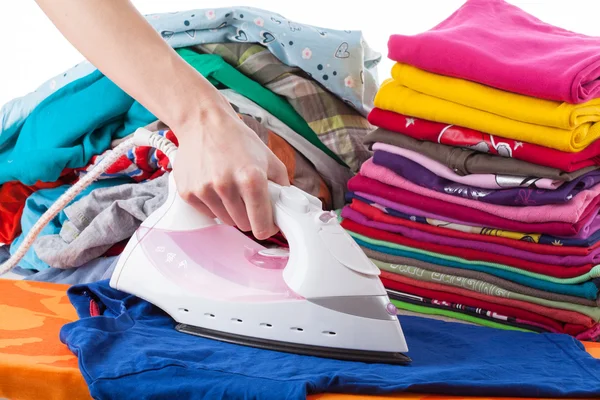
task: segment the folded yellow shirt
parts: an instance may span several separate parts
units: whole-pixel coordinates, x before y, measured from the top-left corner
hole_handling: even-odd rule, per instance
[[[397,63],[392,70],[393,79],[386,80],[381,87],[375,99],[375,106],[390,111],[434,121],[462,126],[499,136],[536,144],[568,152],[579,152],[600,137],[600,99],[595,99],[583,104],[569,104],[534,98],[500,90],[469,81],[430,73],[408,65]]]

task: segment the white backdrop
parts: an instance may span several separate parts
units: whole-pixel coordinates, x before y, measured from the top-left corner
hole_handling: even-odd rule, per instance
[[[379,70],[380,80],[388,76],[392,63],[385,58],[387,39],[391,33],[413,34],[429,29],[444,19],[465,1],[459,0],[370,0],[364,1],[312,0],[134,0],[134,3],[143,14],[170,11],[231,6],[243,4],[273,11],[295,21],[328,28],[362,30],[368,43],[385,56]],[[61,35],[32,0],[1,0],[0,5],[0,48],[2,56],[0,63],[0,105],[34,90],[44,81],[81,61],[82,57]],[[575,31],[600,37],[600,26],[598,22],[599,0],[509,0],[544,21]]]

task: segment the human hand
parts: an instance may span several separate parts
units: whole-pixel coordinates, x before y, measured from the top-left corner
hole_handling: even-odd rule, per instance
[[[181,197],[204,214],[218,218],[224,223],[237,226],[242,231],[252,231],[257,239],[262,240],[274,235],[278,230],[274,223],[271,201],[268,190],[268,179],[283,186],[290,185],[285,165],[279,160],[251,129],[246,126],[233,110],[227,101],[220,97],[204,105],[197,118],[193,117],[180,127],[172,129],[178,138],[179,148],[173,170],[178,191]]]

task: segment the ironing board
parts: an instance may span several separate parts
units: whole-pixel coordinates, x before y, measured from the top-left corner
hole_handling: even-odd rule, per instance
[[[77,316],[66,295],[67,285],[0,279],[0,377],[0,399],[23,400],[46,398],[72,400],[91,398],[84,380],[77,366],[77,359],[59,340],[59,329],[66,323],[76,320]],[[309,396],[309,400],[353,400],[357,399],[382,400],[390,397],[341,395],[336,393]],[[413,394],[399,394],[390,398],[408,400],[453,400],[468,399],[465,397],[440,396]],[[600,343],[584,343],[588,352],[600,360]],[[477,400],[470,396],[469,400]]]

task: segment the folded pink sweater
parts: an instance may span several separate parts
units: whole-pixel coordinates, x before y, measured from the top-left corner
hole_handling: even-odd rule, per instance
[[[580,219],[588,207],[597,204],[600,200],[600,185],[595,186],[589,190],[582,191],[566,204],[522,207],[505,206],[490,204],[438,192],[422,187],[411,182],[384,167],[375,165],[370,158],[361,166],[360,173],[367,177],[392,186],[399,187],[405,190],[424,196],[476,209],[507,219],[528,223],[547,222],[551,221],[573,223]]]
[[[541,98],[572,103],[582,103],[600,96],[600,38],[574,33],[543,22],[520,9],[501,0],[469,0],[451,16],[429,31],[412,36],[396,35],[391,36],[388,47],[391,59],[439,74],[470,80],[508,91]]]

